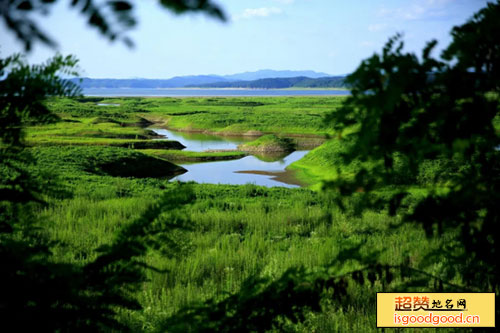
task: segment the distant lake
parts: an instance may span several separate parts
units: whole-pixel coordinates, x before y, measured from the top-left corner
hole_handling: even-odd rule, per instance
[[[118,96],[123,97],[127,96],[176,97],[195,97],[218,96],[233,96],[237,97],[246,96],[328,96],[342,96],[349,95],[351,91],[345,90],[310,89],[304,90],[267,89],[184,89],[180,88],[164,89],[134,88],[85,88],[83,91],[84,95],[103,97]]]

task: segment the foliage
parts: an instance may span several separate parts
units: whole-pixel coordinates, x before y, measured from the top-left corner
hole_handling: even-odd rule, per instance
[[[15,55],[0,60],[0,98],[0,126],[2,143],[6,145],[19,146],[22,138],[21,133],[22,127],[26,121],[45,123],[55,118],[47,108],[45,102],[48,96],[77,96],[80,91],[78,86],[68,80],[62,79],[55,74],[72,75],[78,75],[74,68],[78,61],[72,56],[64,57],[57,55],[45,64],[29,66],[20,55]]]
[[[104,1],[88,0],[72,0],[70,4],[73,9],[79,11],[85,18],[90,26],[97,29],[99,33],[111,41],[121,40],[131,47],[133,43],[125,34],[128,30],[136,25],[136,20],[133,14],[134,1],[124,0],[108,0]],[[33,13],[48,14],[57,2],[56,0],[5,0],[0,9],[0,16],[8,27],[24,45],[25,50],[29,51],[35,42],[40,42],[52,47],[56,46],[56,42],[43,32],[35,21],[29,15]],[[210,0],[158,0],[159,5],[178,14],[189,12],[201,12],[223,21],[226,19],[222,10]]]
[[[56,117],[47,109],[45,102],[46,96],[63,95],[76,95],[79,91],[78,87],[72,83],[57,76],[59,72],[71,74],[76,61],[73,57],[56,56],[44,65],[34,66],[27,65],[19,55],[0,60],[0,75],[3,79],[0,83],[0,173],[2,177],[0,181],[0,215],[2,219],[2,229],[13,230],[24,227],[17,221],[15,216],[18,204],[25,204],[32,201],[41,201],[41,195],[44,191],[36,175],[25,172],[27,165],[31,164],[31,159],[28,153],[24,151],[23,133],[22,128],[29,122],[45,123],[54,121]]]
[[[391,215],[399,211],[405,215],[405,220],[420,222],[430,235],[436,232],[441,233],[448,229],[459,230],[461,242],[449,246],[438,254],[453,260],[448,269],[462,276],[464,285],[482,290],[498,290],[500,280],[496,257],[499,252],[498,227],[500,216],[498,208],[500,180],[500,138],[494,127],[494,119],[499,112],[498,90],[500,86],[498,67],[500,26],[499,22],[500,2],[485,7],[465,24],[452,30],[453,42],[444,52],[442,61],[432,58],[430,54],[437,42],[430,42],[424,50],[420,59],[416,55],[403,52],[403,44],[398,36],[390,39],[381,53],[365,60],[347,80],[353,91],[341,109],[328,117],[343,141],[347,137],[355,144],[343,155],[344,163],[350,163],[355,160],[370,161],[371,167],[361,169],[353,179],[339,178],[328,183],[326,187],[335,188],[341,196],[363,196],[364,208],[387,206]],[[381,200],[373,192],[390,183],[396,172],[395,161],[398,156],[402,158],[409,172],[416,178],[421,168],[443,161],[451,166],[459,164],[460,168],[439,168],[436,175],[426,180],[431,189],[410,212],[400,210],[403,198],[410,193],[405,189],[399,190],[387,200]],[[351,133],[342,135],[347,128]],[[346,201],[339,198],[339,204]]]
[[[46,96],[67,95],[77,95],[78,89],[71,81],[59,78],[59,73],[73,74],[72,68],[76,63],[74,58],[57,56],[43,65],[27,66],[20,57],[14,56],[1,61],[1,66],[0,135],[0,257],[4,270],[0,287],[2,297],[0,304],[3,325],[25,331],[36,329],[45,331],[98,330],[113,328],[126,329],[115,317],[117,309],[138,309],[139,305],[132,292],[145,280],[141,258],[150,249],[161,249],[165,253],[175,253],[175,241],[170,238],[173,230],[182,228],[183,219],[175,213],[177,208],[190,199],[189,191],[178,190],[151,207],[144,215],[125,227],[111,244],[98,250],[99,254],[93,261],[83,265],[54,261],[53,248],[57,242],[47,236],[45,223],[33,214],[47,197],[53,197],[59,194],[49,189],[58,187],[43,170],[37,170],[30,152],[24,146],[23,126],[32,122],[40,123],[52,121],[56,119],[46,106]],[[105,169],[117,161],[117,156],[124,153],[118,150],[111,154],[104,154],[95,166]],[[147,160],[152,158],[138,153],[126,154],[125,160],[130,159],[130,155],[140,155]],[[152,159],[163,166],[171,166],[169,162]]]
[[[99,254],[96,259],[82,266],[69,263],[54,262],[51,249],[54,244],[44,242],[39,233],[33,233],[39,238],[28,243],[26,238],[12,237],[2,235],[0,254],[5,271],[2,277],[2,315],[3,325],[25,331],[29,331],[34,329],[44,331],[107,330],[111,328],[126,330],[128,329],[116,319],[116,309],[141,309],[134,295],[146,277],[143,272],[144,264],[140,258],[150,249],[159,249],[168,254],[177,252],[176,241],[170,237],[176,229],[182,229],[183,220],[176,213],[176,208],[189,199],[189,195],[182,191],[175,191],[153,206],[135,221],[123,227],[111,244],[97,249]]]

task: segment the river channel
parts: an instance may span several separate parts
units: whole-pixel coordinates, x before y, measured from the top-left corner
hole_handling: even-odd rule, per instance
[[[286,169],[287,166],[300,159],[308,153],[308,150],[301,150],[282,156],[247,156],[236,160],[179,164],[188,171],[172,179],[185,182],[192,181],[199,183],[224,184],[233,184],[242,185],[247,183],[269,187],[300,187],[302,184],[294,176],[294,172]],[[178,141],[184,145],[186,151],[227,150],[236,149],[239,144],[250,141],[255,139],[255,137],[234,137],[218,136],[199,133],[181,132],[162,129],[151,129],[156,133],[167,137],[165,139]]]

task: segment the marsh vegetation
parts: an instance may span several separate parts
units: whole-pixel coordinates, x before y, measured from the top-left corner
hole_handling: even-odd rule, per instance
[[[6,326],[29,332],[35,327],[42,331],[247,332],[257,331],[288,332],[375,331],[375,292],[380,291],[492,291],[499,295],[498,240],[500,177],[499,21],[500,3],[490,4],[462,26],[453,29],[452,42],[439,59],[431,56],[436,43],[431,41],[419,56],[404,52],[400,35],[392,37],[381,52],[366,60],[345,80],[352,92],[348,97],[238,98],[83,98],[75,84],[57,75],[72,73],[76,58],[57,56],[41,66],[28,66],[18,55],[0,60],[0,258],[5,270],[0,288],[0,308]],[[287,171],[294,170],[302,188],[267,187],[250,184],[238,185],[188,183],[171,180],[184,171],[177,163],[191,159],[251,158],[266,163],[282,158],[229,151],[182,151],[183,145],[150,129],[151,125],[199,135],[216,136],[218,142],[238,135],[242,147],[254,147],[258,154],[268,146],[286,147],[285,152],[310,144],[312,151],[294,151]],[[223,19],[222,11],[208,1],[202,8],[181,7],[195,2],[161,2],[177,11],[203,10]],[[126,1],[116,3],[125,18],[130,11]],[[27,34],[20,37],[29,48],[31,40],[44,36]],[[205,168],[235,161],[192,164]],[[253,173],[270,174],[265,170],[246,170]]]

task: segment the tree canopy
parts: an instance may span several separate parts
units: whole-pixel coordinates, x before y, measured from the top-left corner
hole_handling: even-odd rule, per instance
[[[111,41],[120,40],[129,46],[133,46],[133,41],[126,35],[129,29],[133,28],[137,23],[134,13],[134,7],[142,1],[124,0],[108,0],[104,1],[94,0],[72,0],[67,2],[72,9],[80,12],[90,26],[98,30],[100,34]],[[24,45],[25,50],[29,51],[34,43],[40,42],[49,46],[54,47],[58,44],[41,29],[38,22],[32,17],[34,13],[45,15],[51,11],[58,0],[5,0],[0,7],[0,16],[6,25]],[[210,0],[157,0],[160,6],[177,14],[192,12],[200,12],[225,22],[226,18],[222,9]]]
[[[456,264],[453,268],[462,275],[466,285],[498,291],[499,279],[497,256],[500,250],[498,236],[500,191],[500,137],[497,129],[500,106],[499,94],[500,82],[499,68],[500,52],[500,2],[489,4],[463,25],[454,28],[452,32],[453,40],[438,59],[431,57],[436,41],[429,42],[421,57],[403,51],[403,43],[399,35],[391,38],[384,48],[382,54],[377,54],[362,62],[355,72],[347,78],[352,93],[340,111],[332,113],[328,120],[338,131],[340,140],[351,143],[344,155],[344,162],[348,164],[355,160],[370,161],[370,167],[362,167],[353,179],[341,177],[325,186],[338,190],[340,203],[354,196],[361,197],[358,209],[387,206],[391,214],[404,214],[406,221],[420,222],[430,235],[451,228],[460,230],[460,242],[443,252]],[[381,187],[392,185],[402,169],[414,180],[420,170],[435,164],[435,169],[427,184],[429,191],[414,206],[405,205],[404,198],[411,195],[411,188],[398,187],[387,201],[376,194]],[[395,164],[403,164],[403,169]]]

